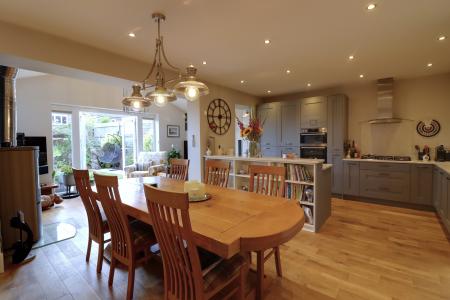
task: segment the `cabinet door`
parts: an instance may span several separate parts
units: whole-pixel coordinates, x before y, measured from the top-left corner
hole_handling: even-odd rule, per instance
[[[348,102],[348,98],[344,95],[336,95],[328,97],[328,137],[327,135],[328,143],[328,148],[331,152],[336,153],[344,153],[344,142],[347,138],[347,134]]]
[[[280,128],[279,123],[279,107],[278,103],[266,103],[268,104],[261,105],[258,109],[258,116],[261,121],[264,122],[264,131],[261,137],[261,147],[270,146],[279,146],[279,136],[280,136],[279,132]]]
[[[427,205],[432,205],[433,195],[433,166],[429,165],[411,165],[411,202],[413,203]]]
[[[359,196],[359,174],[360,170],[359,166],[359,162],[345,161],[344,162],[344,194],[348,195]]]
[[[332,167],[332,186],[331,184],[332,193],[337,194],[342,194],[343,190],[344,180],[344,171],[343,158],[343,154],[336,153],[338,154],[332,154],[331,157],[330,162],[333,166]]]
[[[300,149],[297,145],[297,147],[293,146],[295,147],[282,147],[281,150],[281,154],[286,154],[293,153],[297,155],[298,158],[300,155]]]
[[[433,171],[433,205],[437,212],[439,210],[440,196],[441,198],[440,193],[441,189],[440,186],[441,182],[440,177],[440,173],[438,169],[436,167]]]
[[[324,97],[314,97],[301,100],[301,109],[300,107],[301,115],[301,128],[318,128],[327,127],[327,99]]]
[[[300,126],[299,117],[299,106],[297,101],[293,102],[288,102],[281,104],[281,146],[299,146],[300,142],[300,131],[299,124]]]
[[[261,151],[262,156],[265,157],[281,157],[281,149],[282,148],[278,147],[262,146]]]
[[[448,232],[450,232],[450,174],[447,174],[447,182],[446,186],[447,190],[447,214],[446,219]]]
[[[447,179],[447,175],[444,171],[440,171],[440,183],[441,187],[440,198],[440,206],[439,204],[440,209],[440,213],[442,220],[446,220],[447,216],[448,208],[447,201],[448,203],[448,198]]]

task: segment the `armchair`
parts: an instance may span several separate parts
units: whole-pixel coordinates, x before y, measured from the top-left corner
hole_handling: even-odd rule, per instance
[[[145,177],[157,175],[158,172],[164,172],[166,168],[167,162],[167,155],[166,151],[161,151],[157,152],[140,152],[136,163],[132,165],[127,166],[123,167],[127,178]]]

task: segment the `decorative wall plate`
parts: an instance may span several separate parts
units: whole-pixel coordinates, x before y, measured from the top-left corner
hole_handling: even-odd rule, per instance
[[[424,137],[431,137],[436,136],[439,132],[441,128],[440,123],[436,120],[432,119],[434,120],[424,121],[419,121],[416,128],[418,134]]]
[[[208,124],[211,130],[215,133],[219,135],[223,135],[228,131],[231,124],[231,111],[227,103],[222,99],[218,98],[211,101],[208,107],[207,112],[207,118]]]

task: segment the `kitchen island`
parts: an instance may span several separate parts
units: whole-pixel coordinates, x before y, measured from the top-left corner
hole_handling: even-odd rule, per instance
[[[326,221],[331,213],[331,175],[332,165],[328,164],[324,164],[324,161],[319,159],[286,159],[275,157],[270,157],[254,158],[234,156],[205,156],[204,160],[223,160],[231,162],[231,166],[228,184],[229,188],[244,190],[248,190],[249,182],[248,165],[255,164],[277,166],[284,166],[286,170],[286,177],[285,196],[298,202],[305,212],[305,221],[304,229],[308,231],[317,232]]]
[[[450,162],[422,161],[391,161],[372,159],[344,159],[344,175],[343,198],[352,198],[378,200],[404,204],[419,208],[434,208],[437,212],[448,231],[450,234]]]

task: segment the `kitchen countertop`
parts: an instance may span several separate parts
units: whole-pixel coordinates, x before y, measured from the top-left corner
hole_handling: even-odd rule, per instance
[[[238,156],[216,155],[212,155],[210,156],[204,156],[205,159],[209,159],[232,160],[244,161],[263,162],[272,162],[281,163],[304,164],[310,164],[308,165],[323,164],[325,160],[319,159],[306,159],[298,158],[292,159],[277,157],[250,157]]]
[[[432,165],[436,166],[450,175],[450,162],[426,161],[415,160],[407,161],[382,160],[372,159],[349,158],[348,158],[345,158],[342,160],[347,161],[365,162],[380,163],[388,163],[409,164],[417,164],[428,165]]]

